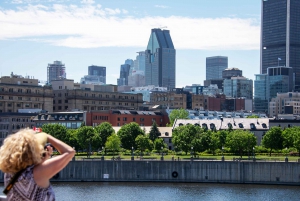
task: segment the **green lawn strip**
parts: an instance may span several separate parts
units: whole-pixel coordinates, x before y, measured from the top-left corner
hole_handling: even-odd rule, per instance
[[[271,156],[267,155],[263,154],[265,155],[255,155],[255,159],[258,161],[285,161],[286,156],[279,155],[275,156]],[[193,156],[193,160],[220,160],[222,159],[222,155],[216,155],[209,154],[205,155],[199,155]],[[191,155],[177,155],[167,154],[169,155],[164,155],[164,160],[179,160],[191,160]],[[245,155],[240,159],[240,156],[236,155],[224,155],[225,160],[227,161],[231,160],[238,159],[243,160],[241,161],[253,160],[253,155],[247,156],[249,155]],[[78,160],[100,159],[101,159],[102,155],[97,155],[99,154],[92,155],[88,158],[86,154],[75,155],[77,161]],[[122,154],[118,155],[106,155],[104,156],[105,160],[111,160],[113,157],[116,158],[120,155],[121,160],[131,160],[131,155],[127,155]],[[161,155],[159,154],[149,154],[151,155],[146,155],[142,156],[143,161],[144,160],[161,160]],[[288,160],[291,162],[298,162],[299,157],[297,156],[288,156]],[[134,158],[136,160],[140,160],[140,155],[135,155]]]

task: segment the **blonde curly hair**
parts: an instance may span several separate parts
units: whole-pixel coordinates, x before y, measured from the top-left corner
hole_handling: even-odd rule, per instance
[[[17,133],[10,135],[5,139],[3,144],[0,149],[0,170],[5,173],[15,173],[31,165],[39,164],[42,160],[43,146],[39,144],[35,136],[35,132],[31,129],[25,129],[17,132]]]

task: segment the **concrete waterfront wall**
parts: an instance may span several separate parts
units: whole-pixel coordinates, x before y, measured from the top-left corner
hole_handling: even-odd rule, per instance
[[[57,177],[52,179],[52,181],[140,181],[163,182],[204,182],[227,183],[242,183],[265,184],[277,184],[300,185],[300,163],[291,162],[287,163],[283,162],[260,162],[210,161],[149,161],[145,160],[141,161],[98,161],[73,161],[69,163],[67,167],[62,170]],[[3,183],[3,174],[1,173],[1,177]],[[177,177],[175,172],[179,173]]]

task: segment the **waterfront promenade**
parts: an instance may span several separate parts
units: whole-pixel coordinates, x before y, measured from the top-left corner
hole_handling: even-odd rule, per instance
[[[193,160],[170,161],[148,160],[108,160],[90,159],[88,160],[71,161],[68,166],[53,178],[52,181],[59,182],[86,182],[88,181],[109,182],[113,181],[118,182],[124,181],[135,182],[188,182],[211,183],[227,183],[250,184],[268,184],[291,185],[300,185],[300,163],[296,162],[264,162],[242,161],[215,161]],[[2,183],[3,181],[3,174],[0,173]]]

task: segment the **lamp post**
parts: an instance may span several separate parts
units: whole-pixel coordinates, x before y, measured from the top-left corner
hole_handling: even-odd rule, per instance
[[[224,147],[222,146],[222,156],[221,160],[224,161],[225,160],[224,156],[224,152],[223,151],[224,151]]]
[[[256,161],[255,156],[255,147],[253,147],[253,162],[255,162]]]
[[[161,160],[163,161],[164,160],[163,153],[163,147],[161,147]]]
[[[134,158],[134,149],[132,145],[132,147],[131,159],[133,162]]]
[[[193,159],[193,145],[191,148],[191,162]]]
[[[104,147],[102,147],[102,155],[101,159],[103,162],[104,158]]]
[[[286,146],[285,151],[286,153],[285,162],[288,162],[288,157],[287,156],[288,150]]]

